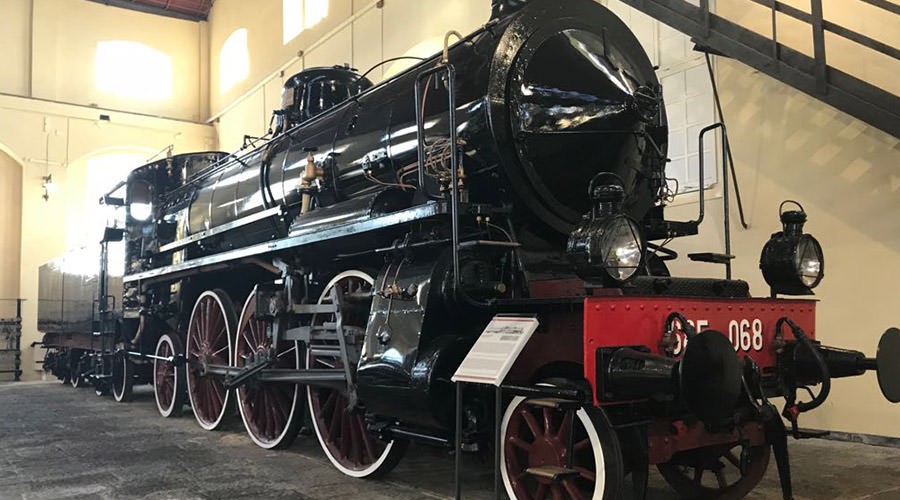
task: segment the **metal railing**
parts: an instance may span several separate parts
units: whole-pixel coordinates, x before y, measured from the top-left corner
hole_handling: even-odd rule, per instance
[[[826,51],[826,33],[857,44],[862,48],[861,52],[888,57],[894,61],[900,61],[900,49],[824,18],[823,0],[809,0],[809,13],[779,0],[745,0],[746,6],[757,4],[768,8],[771,13],[771,31],[767,34],[760,34],[737,21],[731,20],[717,13],[710,0],[619,0],[624,3],[690,36],[701,50],[735,59],[897,137],[900,137],[900,97],[887,89],[852,75],[844,68],[829,66]],[[779,41],[779,14],[808,25],[812,41],[812,56]],[[853,0],[861,5],[865,4],[880,9],[887,16],[900,16],[900,5],[886,0]]]
[[[815,62],[815,75],[818,88],[823,91],[827,88],[828,78],[828,68],[826,52],[825,33],[829,32],[900,62],[900,50],[866,35],[840,25],[824,18],[823,0],[810,0],[810,11],[806,12],[783,2],[779,0],[749,0],[755,3],[770,8],[772,28],[771,34],[773,59],[780,59],[779,52],[777,18],[777,14],[780,13],[810,26],[813,39],[813,58]],[[888,14],[900,15],[900,5],[883,0],[855,0],[858,2],[868,4],[884,10]],[[704,0],[701,5],[705,4],[708,12],[708,0]]]
[[[5,309],[7,304],[14,303],[15,311],[15,317],[2,317],[6,312],[0,312],[0,354],[13,354],[13,368],[9,369],[0,369],[0,374],[13,374],[15,381],[19,381],[22,375],[21,362],[21,336],[22,314],[22,305],[23,299],[0,299],[0,305]]]

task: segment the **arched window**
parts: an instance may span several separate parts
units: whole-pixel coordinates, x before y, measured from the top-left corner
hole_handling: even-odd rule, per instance
[[[121,149],[112,151],[103,151],[72,164],[67,173],[70,184],[66,187],[67,203],[66,210],[70,221],[67,225],[67,247],[74,248],[91,245],[100,241],[105,226],[123,225],[124,221],[119,218],[125,213],[107,205],[100,205],[98,200],[119,182],[126,179],[131,170],[146,163],[151,153],[136,149]]]
[[[283,0],[283,43],[286,44],[292,40],[303,31],[316,25],[329,15],[329,0]]]
[[[225,41],[220,50],[219,57],[219,83],[220,93],[223,94],[227,92],[238,83],[244,80],[249,74],[249,68],[248,33],[246,28],[241,28],[233,32]]]
[[[121,97],[145,100],[164,100],[172,97],[173,85],[173,73],[171,57],[164,53],[142,43],[124,40],[98,41],[95,59],[95,84],[98,89]]]

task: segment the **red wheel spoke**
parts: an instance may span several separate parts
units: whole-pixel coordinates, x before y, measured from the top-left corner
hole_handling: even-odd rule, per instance
[[[253,339],[253,341],[256,345],[260,345],[261,341],[260,337],[258,333],[259,326],[257,321],[251,320],[247,322],[247,331],[249,337]],[[251,345],[251,349],[255,348]]]
[[[190,335],[189,337],[189,341],[190,345],[192,348],[192,354],[197,353],[199,353],[200,349],[201,349],[198,337],[197,335]]]
[[[591,482],[596,482],[596,476],[595,472],[581,466],[575,466],[572,468],[579,473],[579,476]]]
[[[325,404],[321,408],[321,413],[324,415],[329,413],[334,407],[336,402],[337,396],[335,391],[331,391],[326,399]]]
[[[342,408],[339,413],[340,417],[339,419],[340,439],[340,449],[341,457],[345,458],[349,456],[350,437],[347,431],[347,412]]]
[[[350,437],[350,448],[352,453],[351,456],[353,461],[358,464],[362,464],[362,445],[360,441],[361,438],[357,424],[356,425],[357,417],[358,416],[348,413],[347,418],[347,430]]]
[[[526,452],[530,451],[531,447],[531,444],[516,436],[511,436],[507,439],[512,445]]]
[[[573,416],[571,413],[567,412],[562,415],[562,417],[556,435],[561,438],[568,436],[570,422]]]
[[[216,334],[211,344],[212,346],[217,347],[221,345],[226,346],[228,345],[227,333],[227,328],[223,323],[217,331],[216,329]]]
[[[576,453],[580,451],[589,450],[591,447],[591,441],[589,438],[585,438],[580,441],[576,442],[572,447],[572,453]]]
[[[218,381],[215,380],[210,377],[209,380],[211,385],[213,389],[213,392],[216,397],[217,407],[221,407],[224,403],[225,391]]]
[[[342,403],[339,399],[335,401],[335,407],[332,413],[328,430],[329,437],[332,442],[337,442],[337,438],[339,431],[339,425],[341,425],[341,417],[343,413]]]
[[[536,491],[534,496],[534,500],[544,500],[549,492],[549,486],[543,483],[539,483]]]
[[[367,462],[371,463],[375,461],[377,455],[374,448],[374,444],[371,437],[367,431],[365,422],[363,418],[359,418],[357,421],[366,453],[368,458]]]
[[[276,357],[280,358],[283,356],[292,352],[296,352],[297,348],[296,344],[292,344],[291,347],[283,351],[278,353]]]
[[[221,359],[221,356],[220,356],[222,352],[228,349],[228,348],[227,344],[211,354],[211,357]]]
[[[289,417],[289,413],[292,402],[287,400],[287,398],[281,393],[277,387],[272,387],[268,392],[271,394],[273,402],[272,406],[276,415],[280,418],[280,425],[286,423]]]
[[[214,418],[215,410],[218,406],[217,399],[218,395],[213,385],[213,381],[207,376],[204,380],[206,389],[203,391],[206,396],[207,405],[204,409],[205,417],[207,421],[212,421]]]
[[[551,491],[553,500],[565,500],[564,489],[558,483],[554,483],[551,487]]]
[[[201,332],[204,336],[204,340],[209,340],[210,323],[211,323],[212,308],[210,307],[210,303],[212,299],[206,298],[201,304],[203,308],[203,322],[201,326],[202,329]]]
[[[741,468],[740,460],[735,455],[732,451],[728,451],[724,456],[731,464],[740,470]]]
[[[544,407],[542,410],[543,423],[544,429],[544,434],[549,435],[554,434],[552,422],[552,412],[551,408]]]
[[[530,430],[535,438],[542,435],[540,427],[536,419],[532,413],[526,408],[519,409],[520,414],[525,421]]]
[[[269,425],[266,436],[273,438],[279,434],[283,424],[279,421],[277,412],[274,410],[277,404],[269,391],[265,391],[269,400],[269,405],[263,410]]]
[[[584,497],[572,478],[567,478],[563,480],[563,485],[567,493],[568,493],[572,500],[583,500]]]
[[[269,416],[267,411],[268,403],[268,399],[264,391],[257,391],[259,395],[258,397],[259,405],[256,406],[254,413],[255,419],[255,423],[258,432],[261,436],[266,437],[270,435],[270,429],[271,425]]]
[[[586,438],[573,444],[573,452],[578,452],[589,449],[591,448],[591,444],[589,438]]]

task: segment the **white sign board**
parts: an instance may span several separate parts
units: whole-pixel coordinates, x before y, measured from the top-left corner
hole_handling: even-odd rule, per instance
[[[538,326],[539,322],[535,317],[496,315],[487,326],[452,377],[452,381],[488,384],[498,386],[502,383],[514,362]]]

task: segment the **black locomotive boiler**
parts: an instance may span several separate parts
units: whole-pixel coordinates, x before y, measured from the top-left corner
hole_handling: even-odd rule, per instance
[[[825,401],[833,378],[876,371],[887,399],[900,400],[894,361],[900,353],[900,330],[888,330],[875,359],[815,342],[814,301],[777,299],[776,294],[809,294],[822,278],[824,256],[816,241],[802,230],[807,215],[800,209],[783,212],[784,231],[775,235],[760,260],[773,298],[752,299],[746,281],[669,277],[664,261],[675,256],[652,242],[697,233],[699,222],[665,220],[667,124],[659,82],[646,55],[630,30],[607,9],[589,0],[494,0],[489,22],[441,53],[376,86],[348,67],[309,69],[287,80],[271,134],[232,154],[211,152],[172,155],[139,168],[100,201],[123,210],[124,223],[105,231],[97,276],[58,265],[42,268],[40,326],[50,351],[45,366],[59,377],[128,400],[134,383],[152,383],[161,415],[178,416],[188,401],[200,426],[215,430],[237,409],[253,442],[265,448],[288,447],[307,421],[330,461],[347,476],[376,477],[392,469],[411,440],[446,446],[458,439],[469,449],[489,450],[498,431],[505,489],[512,498],[619,498],[625,474],[633,474],[638,497],[645,491],[648,464],[657,465],[674,488],[687,497],[740,498],[756,486],[774,450],[786,497],[791,495],[784,414],[800,438],[797,417]],[[467,385],[457,407],[451,377],[488,323],[499,315],[534,317],[540,325],[505,377],[501,414],[494,414],[494,392]],[[125,255],[122,282],[109,271],[118,247]],[[822,384],[814,400],[798,402],[797,389]],[[777,411],[768,397],[785,397],[784,412]],[[727,262],[731,257],[711,253],[702,259]]]

